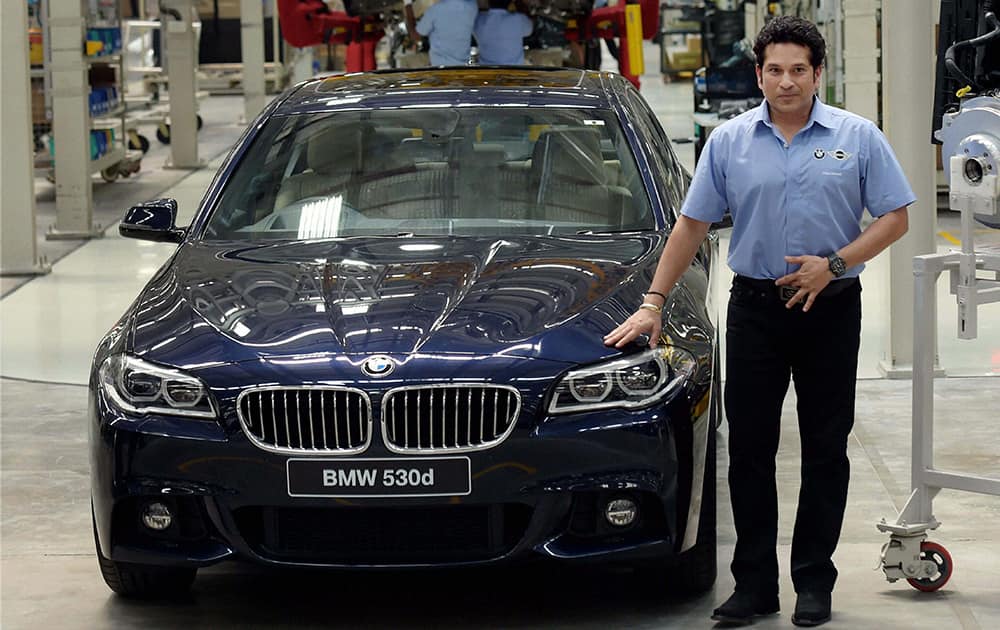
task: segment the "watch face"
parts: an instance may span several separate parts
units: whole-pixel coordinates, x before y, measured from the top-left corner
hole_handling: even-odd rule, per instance
[[[828,257],[829,268],[835,277],[841,277],[846,271],[846,265],[843,259],[834,254]]]

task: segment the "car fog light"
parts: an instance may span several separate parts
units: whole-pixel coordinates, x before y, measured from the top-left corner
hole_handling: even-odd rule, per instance
[[[634,501],[620,498],[609,501],[605,509],[605,517],[610,524],[615,526],[622,527],[632,524],[638,516],[638,508]]]
[[[142,519],[145,526],[151,529],[159,531],[167,529],[171,524],[173,517],[168,507],[162,503],[154,502],[146,505],[143,510],[142,515]]]

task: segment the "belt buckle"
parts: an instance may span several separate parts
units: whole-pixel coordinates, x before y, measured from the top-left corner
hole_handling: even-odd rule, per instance
[[[779,287],[779,297],[782,302],[788,302],[791,298],[795,296],[799,289],[795,287],[787,285]]]

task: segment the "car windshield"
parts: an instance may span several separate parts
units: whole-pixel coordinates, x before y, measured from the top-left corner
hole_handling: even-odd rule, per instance
[[[555,234],[643,230],[656,227],[647,193],[617,118],[610,110],[539,107],[442,107],[355,111],[275,117],[268,121],[229,179],[202,236],[210,240],[317,239],[369,235],[454,235]]]

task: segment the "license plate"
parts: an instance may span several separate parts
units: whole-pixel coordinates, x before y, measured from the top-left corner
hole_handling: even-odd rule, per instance
[[[287,460],[287,473],[288,495],[294,497],[334,497],[357,498],[396,497],[422,497],[467,495],[471,493],[470,461],[468,457],[449,457],[445,458],[326,459],[310,458],[295,458]]]

